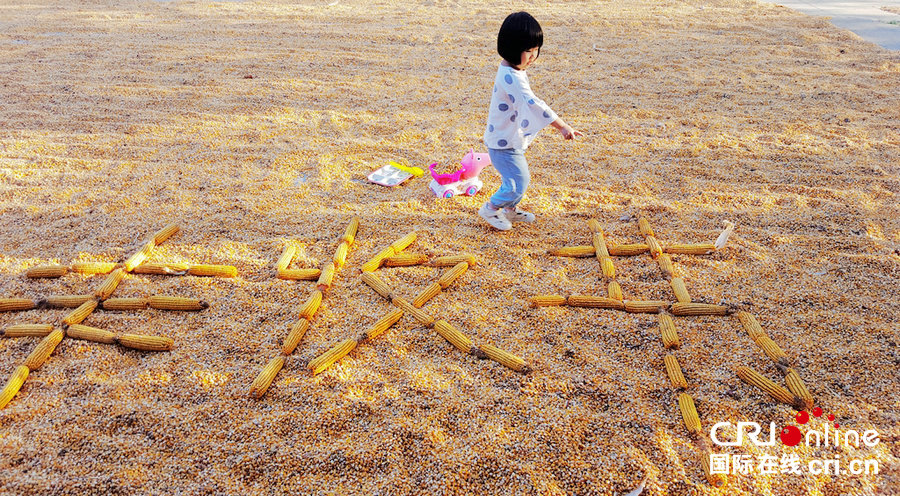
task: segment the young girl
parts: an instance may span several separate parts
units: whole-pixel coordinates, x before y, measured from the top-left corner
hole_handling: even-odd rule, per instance
[[[479,210],[479,215],[492,226],[500,230],[510,230],[512,221],[535,222],[534,214],[517,209],[530,182],[530,172],[524,156],[525,150],[540,130],[549,124],[558,130],[567,141],[582,135],[567,124],[543,101],[532,92],[525,70],[538,58],[543,41],[542,29],[537,21],[527,12],[518,12],[509,15],[503,22],[498,35],[498,52],[504,60],[500,63],[495,80],[484,138],[492,163],[501,176],[501,187]]]

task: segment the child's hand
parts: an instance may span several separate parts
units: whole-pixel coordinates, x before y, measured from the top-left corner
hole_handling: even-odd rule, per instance
[[[565,140],[572,140],[576,137],[582,136],[582,133],[567,125],[564,125],[558,129],[561,134]]]

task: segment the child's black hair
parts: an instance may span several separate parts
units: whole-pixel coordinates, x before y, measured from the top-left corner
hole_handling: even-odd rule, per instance
[[[497,44],[498,53],[509,63],[513,66],[518,66],[521,62],[521,53],[536,47],[540,48],[543,43],[543,35],[541,27],[537,20],[525,11],[513,13],[506,17],[498,33]]]

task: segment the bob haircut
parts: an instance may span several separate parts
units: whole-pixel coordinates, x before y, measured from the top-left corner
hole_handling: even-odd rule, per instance
[[[503,22],[498,34],[497,43],[497,49],[500,56],[513,66],[518,66],[521,62],[521,54],[525,51],[538,47],[538,57],[543,43],[543,35],[541,27],[537,20],[528,13],[523,11],[510,14]]]

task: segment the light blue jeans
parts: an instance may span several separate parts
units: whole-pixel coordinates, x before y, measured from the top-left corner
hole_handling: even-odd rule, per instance
[[[511,149],[489,149],[488,153],[493,166],[501,176],[501,185],[498,191],[490,197],[490,202],[494,207],[503,208],[514,208],[522,199],[530,182],[530,173],[523,150]]]

